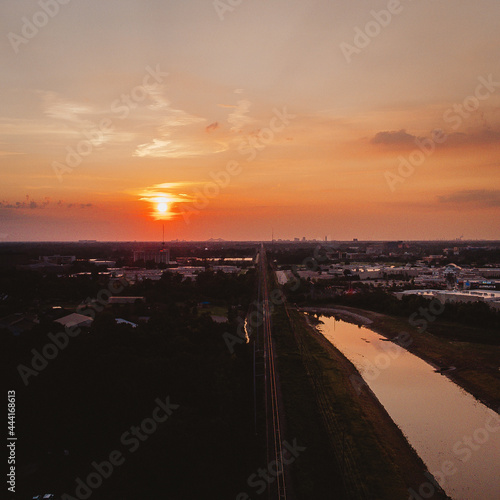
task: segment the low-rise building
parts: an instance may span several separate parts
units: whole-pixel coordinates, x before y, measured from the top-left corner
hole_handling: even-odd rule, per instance
[[[394,295],[399,299],[401,299],[405,296],[413,295],[422,296],[430,299],[435,298],[444,304],[445,303],[454,303],[461,302],[465,303],[484,302],[488,304],[491,307],[498,309],[500,305],[500,291],[465,290],[446,290],[429,289],[425,290],[409,290],[395,293]]]
[[[87,316],[77,313],[72,313],[54,321],[68,328],[77,327],[91,327],[93,320],[91,317]]]
[[[70,264],[75,261],[76,261],[76,256],[69,256],[53,255],[51,256],[41,256],[39,257],[39,261],[40,261],[47,264],[60,265],[65,265]]]
[[[145,297],[135,296],[113,296],[108,298],[108,304],[112,305],[115,304],[133,304],[137,301],[139,300],[140,301],[145,302]]]
[[[88,263],[93,264],[97,266],[105,266],[109,268],[114,268],[116,265],[116,261],[108,260],[94,259],[90,259]]]

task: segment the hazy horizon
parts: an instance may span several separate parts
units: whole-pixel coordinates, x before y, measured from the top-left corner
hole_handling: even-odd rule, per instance
[[[294,238],[288,239],[279,239],[269,240],[263,239],[259,240],[237,239],[212,238],[207,239],[193,240],[183,239],[165,239],[163,243],[216,243],[220,242],[235,243],[244,243],[259,244],[264,243],[268,244],[279,243],[295,243],[299,244],[304,243],[382,243],[396,242],[407,243],[469,243],[473,242],[492,243],[500,243],[500,239],[464,239],[460,240],[454,239],[401,239],[397,238],[381,240],[349,239],[324,240],[317,238],[295,240]],[[18,244],[41,243],[53,244],[62,243],[83,244],[81,245],[97,243],[99,244],[116,243],[142,243],[153,244],[162,243],[162,239],[140,240],[135,239],[123,240],[29,240],[7,241],[0,241],[0,244]]]

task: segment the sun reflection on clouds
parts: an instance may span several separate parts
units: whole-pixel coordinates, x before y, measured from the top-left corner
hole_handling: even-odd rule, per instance
[[[179,206],[180,204],[192,201],[192,197],[179,191],[186,187],[187,183],[162,183],[147,188],[137,193],[139,200],[149,204],[149,215],[155,220],[171,220],[180,215]]]

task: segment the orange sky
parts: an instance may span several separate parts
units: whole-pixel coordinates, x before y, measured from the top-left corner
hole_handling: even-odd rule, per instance
[[[265,3],[248,1],[217,11],[213,2],[194,0],[183,2],[140,1],[55,3],[49,16],[38,3],[24,1],[4,2],[0,8],[1,45],[0,114],[0,241],[33,240],[148,240],[160,238],[163,223],[167,239],[270,239],[272,229],[276,238],[383,239],[500,238],[500,73],[498,64],[500,4],[496,0],[388,1],[359,2],[279,0]],[[165,214],[157,210],[158,202],[168,205]]]

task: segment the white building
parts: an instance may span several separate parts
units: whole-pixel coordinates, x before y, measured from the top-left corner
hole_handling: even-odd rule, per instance
[[[54,321],[68,328],[77,327],[90,327],[93,321],[91,317],[76,313],[73,313],[58,319]]]
[[[417,295],[432,299],[432,298],[436,298],[442,303],[454,303],[461,302],[465,303],[486,302],[491,308],[500,309],[500,291],[468,290],[464,291],[458,290],[438,290],[428,289],[426,290],[409,290],[401,292],[396,292],[394,295],[401,300],[404,296]]]

